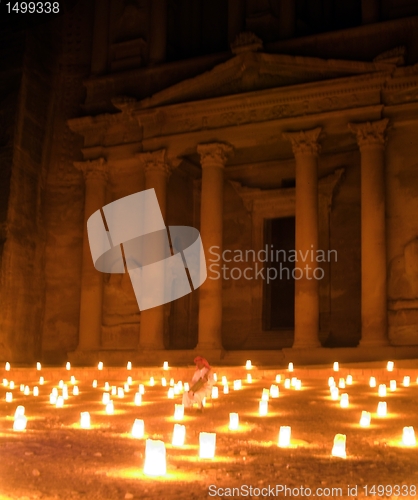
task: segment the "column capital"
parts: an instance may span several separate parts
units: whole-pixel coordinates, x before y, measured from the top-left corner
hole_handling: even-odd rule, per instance
[[[223,143],[209,143],[205,144],[199,144],[197,147],[197,151],[200,156],[201,160],[201,164],[202,168],[210,165],[211,166],[224,167],[228,159],[233,153],[233,147],[227,144]]]
[[[320,145],[318,141],[319,136],[322,130],[321,126],[316,128],[308,130],[304,130],[293,132],[285,132],[281,135],[285,140],[289,140],[291,144],[294,155],[313,155],[317,156],[320,151]]]
[[[383,147],[385,143],[385,133],[387,126],[389,120],[387,118],[380,120],[371,122],[355,123],[348,123],[348,129],[356,135],[357,142],[360,148],[374,146],[379,146]]]
[[[175,157],[171,158],[168,157],[166,149],[162,149],[157,151],[147,152],[142,152],[135,155],[136,157],[144,168],[146,174],[152,172],[159,172],[166,175],[168,177],[174,169],[178,167],[181,162],[181,159]]]
[[[82,172],[86,181],[90,180],[101,179],[105,181],[108,179],[109,167],[107,160],[104,158],[99,158],[93,160],[79,161],[73,162],[74,167]]]

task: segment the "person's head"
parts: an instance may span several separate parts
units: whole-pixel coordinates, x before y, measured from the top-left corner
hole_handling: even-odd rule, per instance
[[[200,356],[198,356],[194,359],[194,363],[196,364],[197,369],[201,370],[202,369],[205,367],[209,369],[210,367],[208,361],[204,358]]]

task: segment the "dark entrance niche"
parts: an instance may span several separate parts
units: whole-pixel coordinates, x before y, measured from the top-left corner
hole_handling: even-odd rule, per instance
[[[264,330],[294,330],[295,281],[292,274],[295,266],[295,262],[289,262],[289,252],[295,249],[295,217],[285,217],[265,220],[264,235],[265,246],[268,250],[268,259],[265,263],[265,274],[267,277],[268,268],[277,270],[277,278],[268,283],[266,278],[264,282],[263,305],[263,314]],[[274,276],[274,271],[270,271],[271,275]]]

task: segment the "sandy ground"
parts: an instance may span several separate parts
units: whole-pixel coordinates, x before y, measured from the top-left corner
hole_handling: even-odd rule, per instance
[[[401,445],[403,426],[414,426],[418,432],[418,387],[415,375],[411,376],[411,387],[402,387],[402,378],[389,374],[378,377],[378,385],[396,377],[398,389],[382,399],[353,368],[354,384],[341,391],[349,393],[350,407],[345,409],[329,397],[328,379],[324,377],[306,379],[301,373],[302,390],[285,389],[281,381],[279,399],[269,399],[269,416],[258,416],[258,406],[263,388],[269,388],[275,381],[273,375],[262,379],[255,371],[253,384],[246,384],[243,371],[243,389],[234,391],[230,380],[230,394],[224,395],[220,386],[220,399],[209,402],[202,415],[193,410],[186,413],[183,423],[186,427],[186,446],[175,449],[171,444],[174,422],[174,403],[181,403],[181,395],[174,400],[167,399],[167,389],[158,384],[153,387],[146,385],[142,405],[138,408],[132,403],[139,383],[147,384],[148,380],[134,380],[130,391],[123,400],[113,396],[116,411],[114,415],[107,415],[101,402],[103,386],[93,389],[90,381],[79,382],[80,395],[70,396],[62,409],[49,405],[49,394],[59,380],[51,380],[41,387],[39,397],[24,396],[17,385],[12,403],[5,403],[6,387],[0,387],[0,500],[12,499],[73,500],[78,499],[101,500],[136,499],[194,499],[234,497],[259,498],[292,498],[314,496],[330,496],[344,498],[386,498],[415,498],[414,485],[418,486],[418,449]],[[151,478],[143,474],[145,439],[134,439],[130,433],[135,418],[144,419],[146,438],[163,440],[166,444],[167,474],[160,478]],[[200,431],[217,433],[215,460],[200,459],[198,446]],[[336,433],[345,433],[347,441],[347,459],[331,457],[332,444]],[[28,419],[27,431],[13,432],[13,416],[17,405],[24,405]],[[292,444],[290,448],[278,448],[277,443],[279,427],[288,424],[292,429]],[[362,409],[372,412],[372,424],[368,429],[358,425]],[[80,429],[80,411],[90,411],[92,429]],[[229,412],[238,412],[240,419],[239,431],[229,431]],[[376,416],[377,403],[384,399],[388,406],[388,416],[380,419]],[[377,485],[390,486],[384,490]]]

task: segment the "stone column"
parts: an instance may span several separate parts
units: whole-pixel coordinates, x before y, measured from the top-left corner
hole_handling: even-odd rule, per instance
[[[167,0],[153,0],[151,3],[150,38],[149,61],[150,64],[158,64],[164,62],[166,57],[167,17]]]
[[[202,175],[200,228],[202,241],[208,266],[210,265],[209,259],[211,255],[208,250],[212,247],[217,247],[216,251],[220,256],[222,252],[223,208],[223,191],[224,169],[228,156],[232,151],[232,147],[223,143],[200,144],[197,149],[201,159]],[[222,279],[211,279],[211,273],[208,268],[208,277],[199,290],[199,298],[198,349],[202,352],[209,349],[222,349]]]
[[[349,124],[350,130],[356,134],[361,156],[361,270],[362,286],[361,307],[362,331],[361,346],[383,346],[389,344],[387,334],[386,244],[385,225],[385,184],[384,133],[389,119],[384,119],[379,121],[356,124]]]
[[[100,349],[101,339],[102,317],[103,282],[103,273],[95,270],[90,250],[87,231],[87,220],[92,214],[103,207],[106,203],[105,195],[108,175],[108,166],[106,161],[102,158],[97,160],[74,163],[75,167],[83,172],[85,180],[85,197],[82,266],[81,285],[80,311],[79,326],[79,338],[78,351],[92,351]]]
[[[319,149],[318,138],[322,128],[316,128],[308,131],[291,132],[282,134],[284,138],[291,141],[292,147],[296,162],[296,193],[295,208],[296,226],[295,249],[297,253],[297,261],[295,265],[295,315],[294,348],[309,348],[320,347],[319,336],[319,281],[313,277],[313,271],[316,267],[316,257],[318,246],[318,157]]]
[[[166,207],[167,183],[170,172],[169,162],[166,156],[166,150],[158,150],[160,151],[139,153],[137,156],[142,164],[145,171],[145,189],[154,188],[163,217],[166,223]],[[165,320],[164,309],[164,304],[147,310],[141,311],[140,338],[139,345],[139,350],[160,350],[164,349],[164,324]],[[161,259],[164,259],[163,243],[155,246],[159,248],[149,249],[155,254],[161,251]]]

